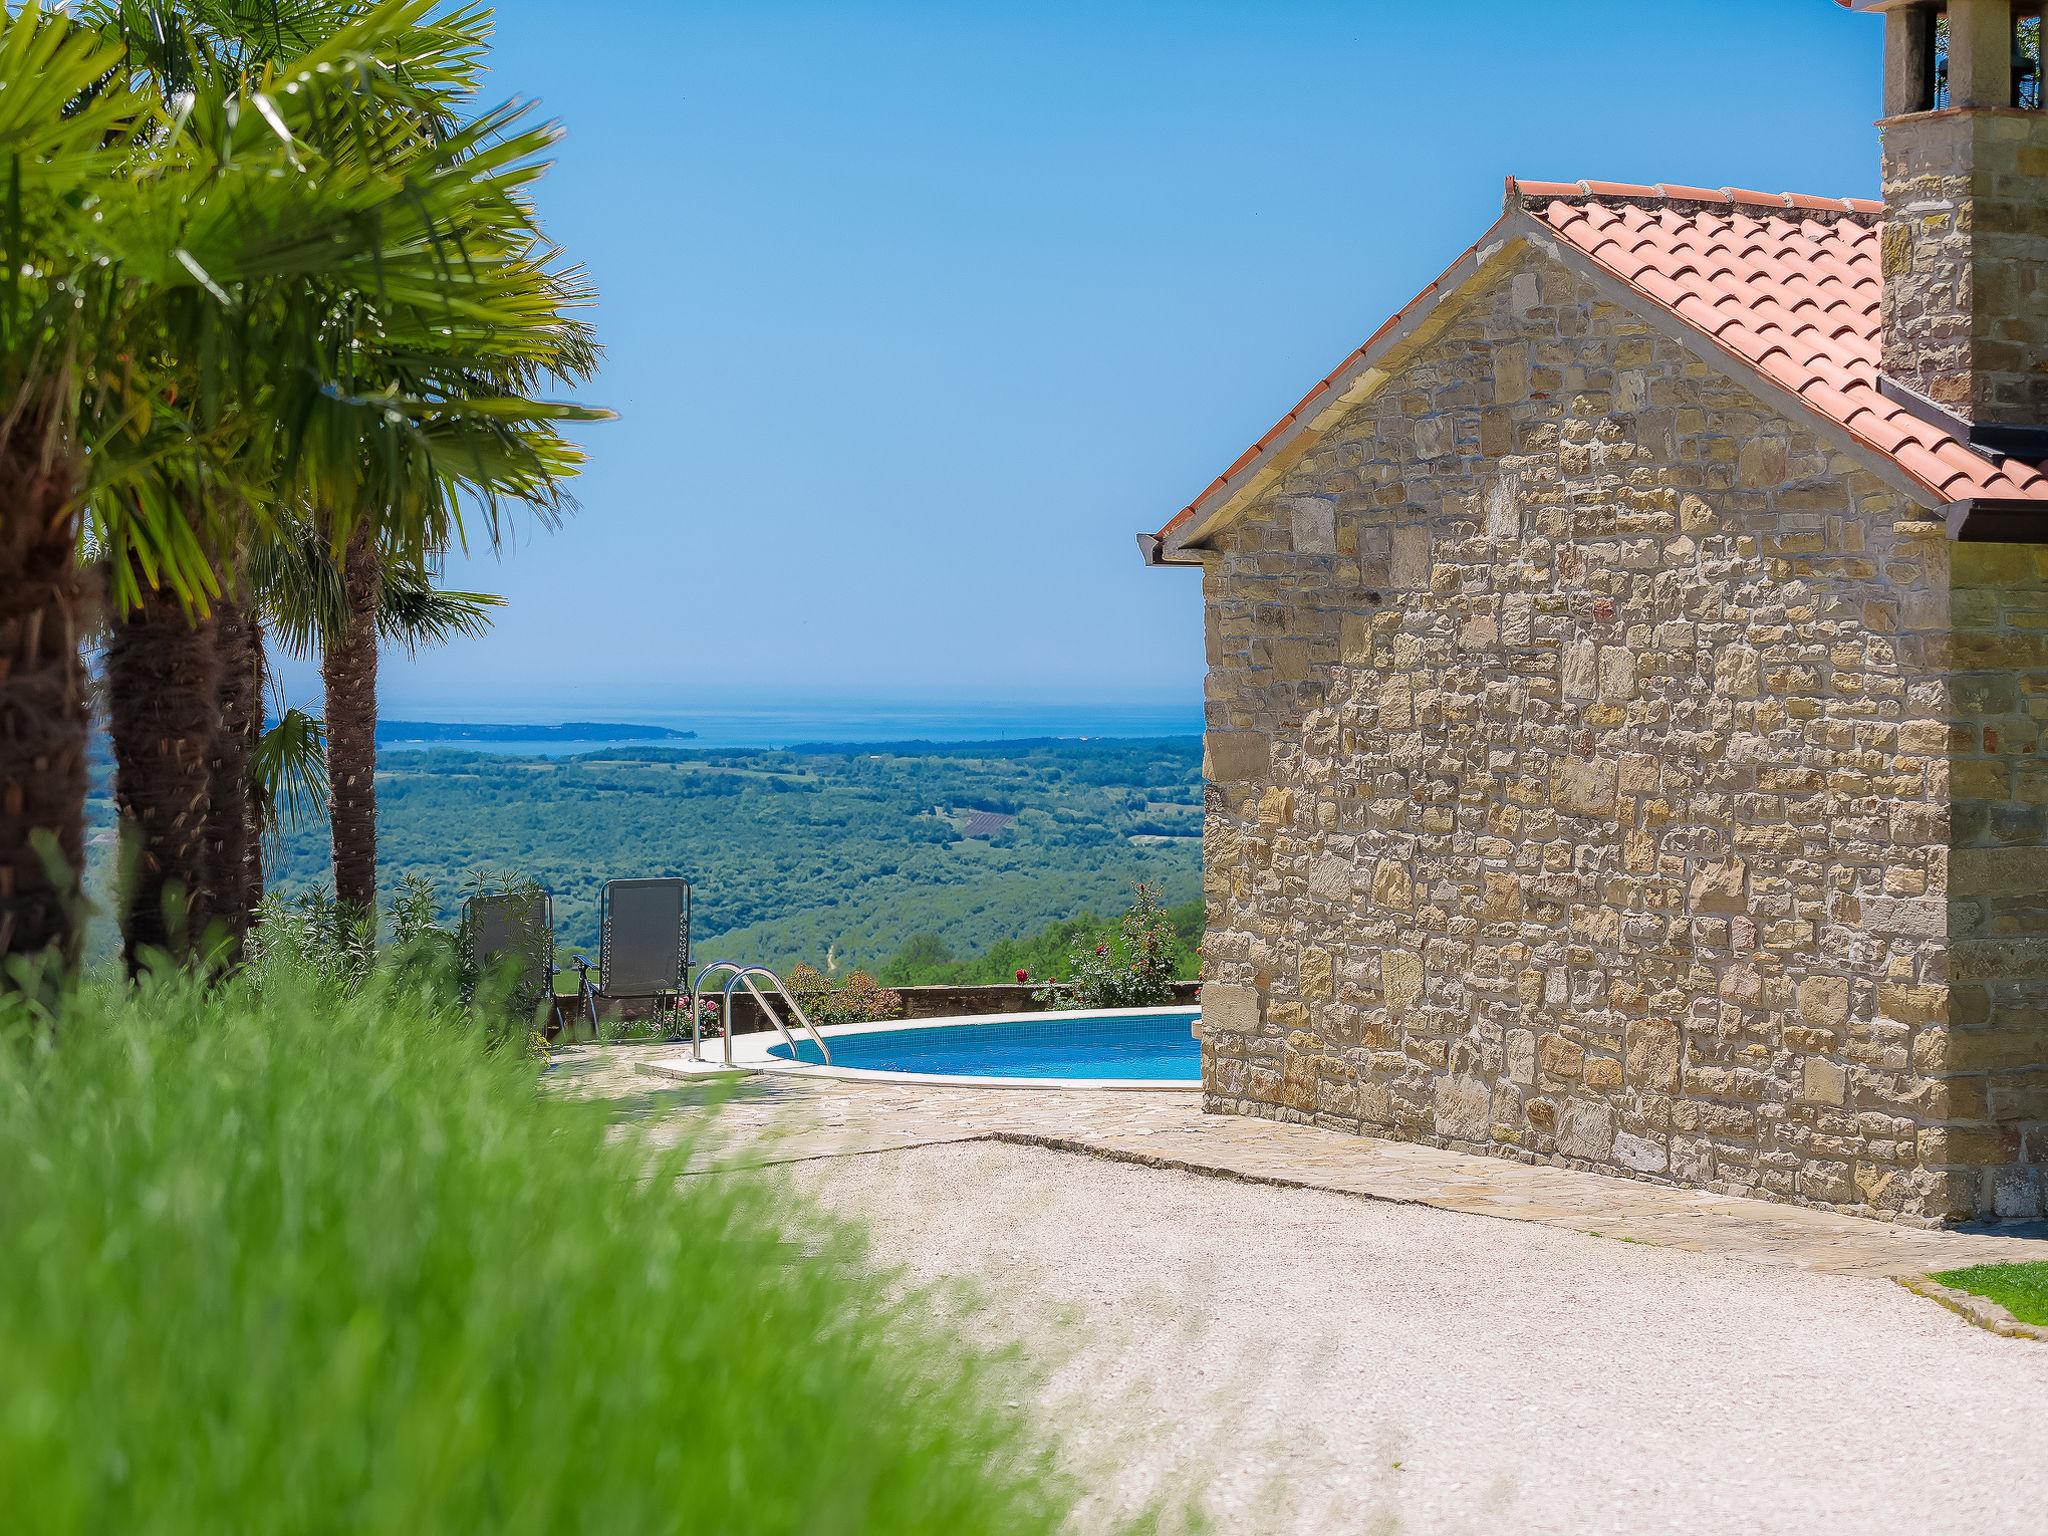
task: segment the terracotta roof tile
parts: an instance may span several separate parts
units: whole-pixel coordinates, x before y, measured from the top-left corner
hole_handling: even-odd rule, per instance
[[[1674,314],[1902,470],[1934,496],[2048,499],[2048,479],[2039,468],[2014,459],[1996,463],[1878,392],[1882,294],[1877,201],[1671,185],[1509,180],[1509,198],[1650,302]],[[1383,326],[1160,532],[1163,538],[1250,466],[1293,424],[1306,420],[1327,390],[1449,278],[1449,271]]]
[[[1884,453],[1894,456],[1898,449],[1913,440],[1900,427],[1892,413],[1879,408],[1867,408],[1864,412],[1855,418],[1855,429],[1859,437]]]
[[[1657,191],[1666,198],[1689,201],[1712,202],[1719,201],[1721,194],[1714,190],[1671,184],[1659,184]]]
[[[1583,182],[1576,197],[1553,190],[1565,183],[1515,184],[1523,202],[1560,236],[1648,298],[1714,338],[1720,345],[1882,454],[1935,495],[2048,498],[2048,476],[2017,459],[1995,463],[1940,428],[1916,419],[1878,392],[1882,281],[1877,224],[1882,203],[1725,189],[1730,214],[1690,211],[1673,203],[1704,202],[1699,189],[1664,188],[1669,200],[1653,206],[1640,190]],[[1624,259],[1610,232],[1618,223],[1649,237],[1628,242]],[[1603,204],[1626,198],[1619,210]]]
[[[1939,456],[1917,442],[1908,442],[1894,452],[1893,457],[1913,476],[1936,491],[1945,493],[1948,484],[1956,478],[1956,471],[1942,461]]]

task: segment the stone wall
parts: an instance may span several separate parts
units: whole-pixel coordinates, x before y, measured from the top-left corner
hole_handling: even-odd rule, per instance
[[[2039,364],[2048,353],[2048,217],[2048,114],[1994,109],[1925,113],[1891,119],[1884,124],[1884,190],[1888,213],[1883,242],[1884,372],[1972,422],[2048,426],[2048,373]]]
[[[2016,1217],[2040,1215],[2048,1204],[2048,864],[2048,741],[2048,547],[1966,543],[1949,549],[1953,639],[1948,651],[1952,809],[1947,911],[1949,944],[1946,1008],[1916,1040],[1912,1069],[1930,1079],[1929,1102],[1947,1123],[1920,1133],[1925,1155],[1980,1171],[1975,1187],[1959,1191],[1981,1213]],[[1879,999],[1912,1018],[1936,1002],[1934,990]]]
[[[2039,1212],[2048,1047],[2040,764],[2033,757],[2048,696],[2048,600],[2030,550],[1952,556],[1940,523],[1683,347],[1533,250],[1487,285],[1415,361],[1322,441],[1203,557],[1208,658],[1204,1077],[1208,1106],[1920,1222],[1983,1211]]]

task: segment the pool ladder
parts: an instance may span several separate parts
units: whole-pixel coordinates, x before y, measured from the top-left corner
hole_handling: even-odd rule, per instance
[[[723,1026],[723,1063],[732,1066],[732,1006],[736,991],[743,985],[788,1044],[792,1061],[799,1059],[797,1040],[767,995],[756,984],[755,978],[765,978],[817,1045],[826,1066],[831,1064],[831,1054],[824,1038],[778,975],[766,966],[721,961],[703,967],[690,989],[690,1011],[693,1060],[702,1061],[701,1038],[701,1004],[706,979],[718,972],[732,972],[724,987],[721,1018]]]

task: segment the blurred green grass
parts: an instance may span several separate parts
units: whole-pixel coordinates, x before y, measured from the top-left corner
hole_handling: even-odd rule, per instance
[[[88,987],[48,1038],[0,1011],[0,1494],[13,1532],[1032,1532],[1059,1529],[1072,1504],[1041,1431],[1016,1413],[1017,1382],[938,1327],[864,1263],[856,1233],[785,1205],[758,1181],[677,1177],[682,1151],[659,1152],[607,1109],[538,1095],[536,1063],[484,1040],[430,985],[387,972],[354,998],[306,979]]]

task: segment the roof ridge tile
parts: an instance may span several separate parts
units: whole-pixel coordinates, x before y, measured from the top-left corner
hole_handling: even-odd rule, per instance
[[[1746,208],[1769,210],[1780,218],[1787,213],[1830,215],[1822,222],[1833,223],[1844,217],[1856,220],[1882,215],[1883,203],[1874,200],[1784,192],[1773,193],[1738,187],[1709,188],[1676,183],[1642,184],[1596,180],[1552,181],[1509,177],[1506,184],[1508,204],[1527,206],[1555,201],[1645,205],[1674,210],[1713,207],[1734,211]]]

